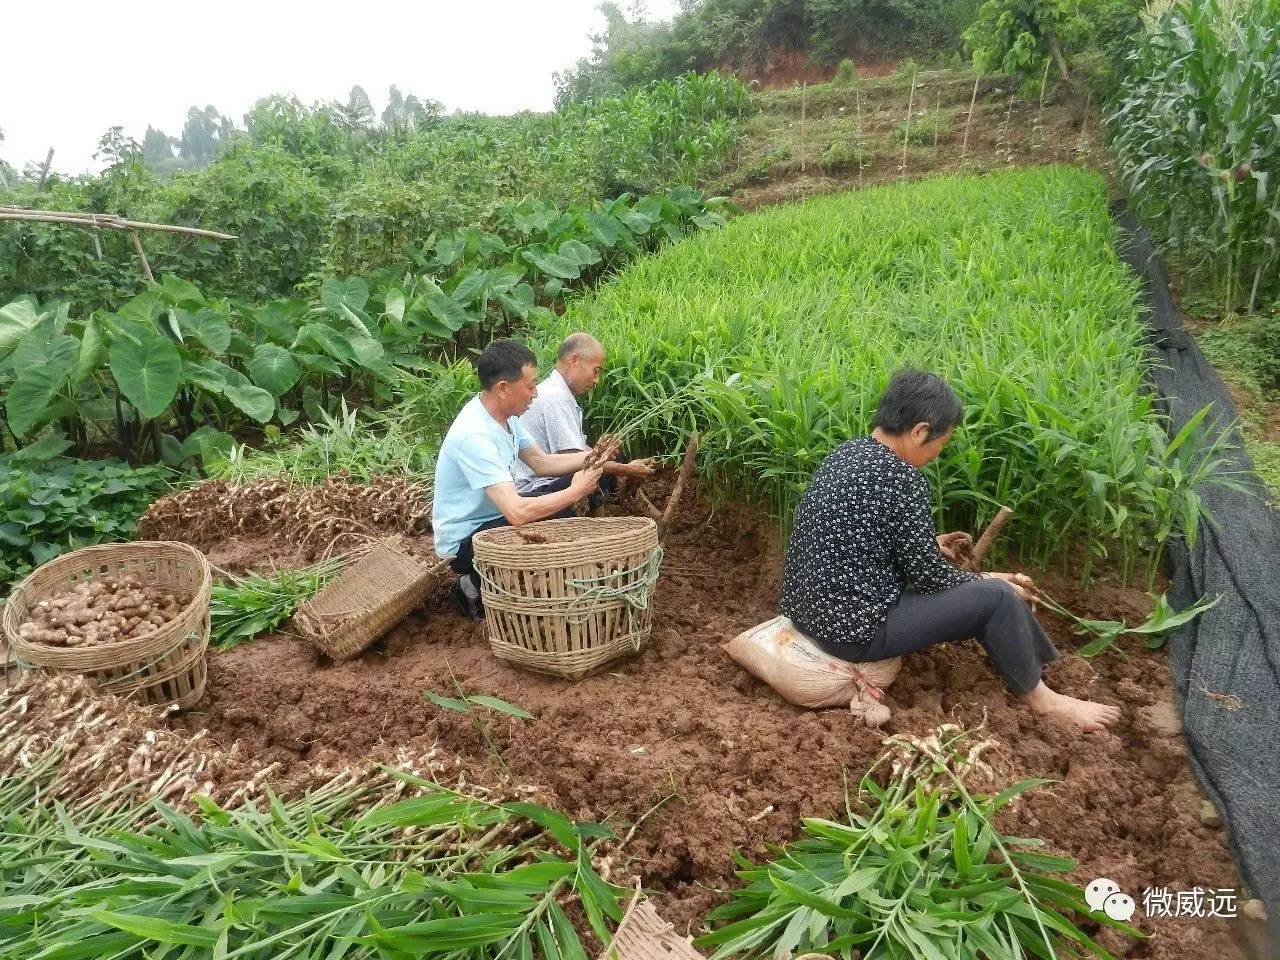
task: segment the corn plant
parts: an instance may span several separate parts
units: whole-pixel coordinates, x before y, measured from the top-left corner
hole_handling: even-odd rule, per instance
[[[925,739],[889,738],[890,750],[862,779],[856,802],[848,802],[846,822],[807,818],[803,838],[781,850],[775,860],[758,866],[740,857],[742,887],[708,918],[717,928],[697,943],[716,948],[712,959],[784,957],[811,952],[872,960],[966,957],[1112,957],[1079,926],[1079,918],[1098,922],[1134,937],[1144,936],[1136,928],[1090,912],[1080,888],[1054,875],[1076,869],[1075,861],[1040,851],[1041,839],[1004,836],[994,826],[996,813],[1027,791],[1047,784],[1042,780],[1020,781],[992,795],[979,792],[972,786],[985,767],[980,755],[991,743],[966,744],[964,732],[946,725]],[[883,788],[872,776],[878,768],[892,764],[892,774]]]
[[[40,793],[56,758],[42,757],[22,774],[0,779],[4,818],[0,834],[0,955],[15,960],[93,958],[206,958],[273,960],[449,957],[458,960],[528,960],[537,952],[545,960],[586,960],[583,943],[564,906],[579,907],[593,933],[606,944],[621,913],[616,889],[601,879],[591,863],[594,846],[612,833],[599,824],[575,824],[553,810],[527,803],[497,803],[449,790],[409,773],[392,770],[359,784],[343,776],[295,801],[228,809],[198,795],[199,816],[190,816],[159,801],[142,806],[114,803],[110,792],[68,808],[43,803]],[[407,785],[412,795],[397,800],[397,788]]]
[[[587,410],[599,425],[626,421],[701,380],[700,403],[677,419],[658,418],[639,429],[638,443],[668,450],[694,428],[701,430],[703,475],[770,505],[776,517],[787,523],[815,467],[836,445],[869,431],[876,403],[893,370],[906,364],[931,369],[946,377],[965,402],[965,419],[932,471],[940,495],[939,520],[950,529],[977,529],[1003,502],[1017,510],[1011,537],[1030,559],[1046,563],[1076,542],[1085,548],[1086,562],[1106,556],[1154,575],[1160,543],[1179,530],[1193,537],[1200,509],[1194,486],[1214,476],[1215,461],[1196,440],[1200,420],[1172,438],[1143,381],[1148,367],[1136,305],[1137,282],[1118,261],[1101,180],[1082,170],[1050,168],[977,178],[953,177],[862,191],[754,213],[639,262],[593,296],[574,302],[563,318],[538,325],[549,343],[571,329],[591,329],[609,348],[609,367]]]
[[[1216,288],[1224,312],[1255,305],[1259,288],[1280,258],[1280,56],[1280,0],[1249,0],[1231,4],[1219,0],[1177,0],[1156,18],[1130,58],[1130,70],[1108,122],[1118,173],[1141,215]]]

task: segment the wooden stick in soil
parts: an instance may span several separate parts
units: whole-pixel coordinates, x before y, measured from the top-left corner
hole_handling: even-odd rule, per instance
[[[807,85],[802,82],[801,103],[800,132],[800,168],[803,175],[806,171],[807,146],[806,141],[806,107]]]
[[[975,78],[971,99],[963,135],[962,146],[960,161],[963,165],[967,152],[967,147],[973,114],[975,107],[981,74],[977,74]]]
[[[976,571],[980,568],[982,560],[1013,513],[1011,509],[1006,506],[1001,506],[995,516],[989,523],[979,538],[973,549],[970,557],[965,564],[968,569]]]
[[[694,431],[690,436],[683,459],[681,469],[672,493],[665,507],[658,525],[659,529],[658,533],[660,540],[664,537],[669,528],[682,495],[693,473],[696,462],[696,456],[700,440],[698,432]]]
[[[662,512],[658,510],[643,490],[637,489],[635,498],[648,517],[660,525],[663,521],[663,516]]]

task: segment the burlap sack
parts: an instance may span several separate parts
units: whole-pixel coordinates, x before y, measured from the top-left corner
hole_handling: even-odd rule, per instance
[[[851,712],[870,726],[880,726],[890,718],[890,710],[882,703],[883,689],[892,683],[901,666],[901,657],[855,665],[830,656],[820,649],[785,616],[780,616],[739,634],[726,644],[725,649],[734,660],[794,705],[811,708],[824,708],[848,704]]]

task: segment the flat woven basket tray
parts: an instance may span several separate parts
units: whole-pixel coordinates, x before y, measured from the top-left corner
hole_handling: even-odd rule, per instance
[[[425,599],[445,563],[424,566],[389,540],[375,541],[361,557],[350,564],[311,600],[299,606],[293,616],[294,632],[336,662],[354,657],[395,626]]]

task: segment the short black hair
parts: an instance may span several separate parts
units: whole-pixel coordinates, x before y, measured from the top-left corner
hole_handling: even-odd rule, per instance
[[[938,375],[920,370],[904,369],[894,374],[879,401],[873,425],[892,435],[899,435],[909,431],[920,423],[928,423],[929,429],[928,440],[932,441],[957,426],[963,418],[963,405],[953,389]]]
[[[501,381],[515,381],[521,379],[525,365],[537,366],[536,356],[529,348],[519,341],[508,338],[501,338],[493,341],[482,351],[477,360],[477,368],[482,390],[488,390]]]

